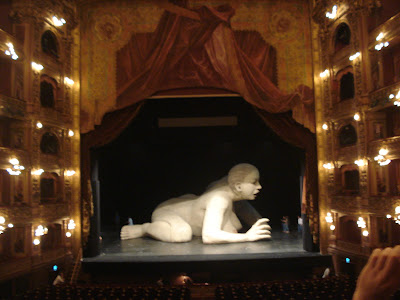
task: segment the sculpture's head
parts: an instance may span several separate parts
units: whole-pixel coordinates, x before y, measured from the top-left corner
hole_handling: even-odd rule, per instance
[[[259,172],[257,168],[250,164],[244,163],[233,166],[228,174],[228,183],[229,185],[236,195],[238,195],[240,199],[254,200],[257,194],[261,188],[259,181]]]

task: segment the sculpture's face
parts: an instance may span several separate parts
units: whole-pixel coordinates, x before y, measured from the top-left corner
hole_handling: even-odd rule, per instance
[[[244,181],[237,186],[237,187],[241,194],[243,199],[252,200],[254,200],[256,196],[259,192],[262,187],[261,186],[259,182],[259,175],[258,171],[253,171],[245,177]]]

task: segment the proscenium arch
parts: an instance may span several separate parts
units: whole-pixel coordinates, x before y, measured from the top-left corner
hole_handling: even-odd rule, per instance
[[[85,256],[93,256],[98,255],[99,247],[99,239],[98,239],[100,227],[99,220],[94,217],[99,211],[98,203],[96,204],[96,194],[98,190],[96,186],[97,178],[92,176],[93,170],[97,170],[98,166],[90,154],[91,149],[97,148],[109,143],[119,136],[122,132],[138,114],[145,101],[142,101],[137,104],[106,114],[102,121],[102,124],[93,131],[82,135],[81,152],[82,157],[81,162],[82,178],[82,213],[83,217],[82,222],[82,241],[85,248]],[[307,203],[306,220],[306,226],[310,225],[310,234],[312,241],[312,246],[308,247],[307,251],[318,251],[319,247],[319,241],[318,188],[316,180],[317,176],[317,167],[315,135],[292,119],[290,113],[272,114],[262,110],[254,108],[264,122],[285,141],[300,148],[305,150],[306,162],[305,171],[308,176],[304,186],[305,203]]]

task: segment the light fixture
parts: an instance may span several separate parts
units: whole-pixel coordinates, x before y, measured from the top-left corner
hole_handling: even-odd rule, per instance
[[[365,230],[362,232],[363,236],[367,237],[369,234],[368,230]]]
[[[388,215],[387,213],[386,218],[390,219],[392,217],[389,213]]]
[[[74,84],[74,81],[71,79],[67,77],[65,77],[65,83],[71,86]]]
[[[68,237],[68,238],[72,236],[71,232],[66,232],[66,237]]]
[[[350,56],[349,59],[351,61],[355,60],[356,58],[360,56],[360,52],[356,52],[356,53]]]
[[[37,238],[33,240],[33,244],[35,245],[39,245],[40,244],[40,240]]]
[[[385,43],[381,42],[383,43],[378,44],[375,46],[375,50],[380,51],[383,47],[387,47],[389,46],[389,42],[383,42]]]
[[[52,19],[54,25],[58,27],[63,26],[66,22],[63,18],[59,19],[55,16],[53,16]]]
[[[389,151],[385,148],[381,148],[379,151],[379,155],[378,155],[375,157],[374,158],[375,162],[376,160],[380,166],[385,166],[389,164],[390,164],[391,160],[386,158],[385,155],[387,155]]]
[[[378,41],[382,39],[384,35],[383,34],[381,31],[376,38],[376,41]]]
[[[14,47],[12,43],[6,43],[7,47],[8,45],[8,50],[5,51],[6,56],[7,55],[12,57],[11,58],[14,60],[17,60],[18,59],[18,55],[16,53],[14,49]]]
[[[360,120],[360,116],[357,112],[356,114],[354,114],[353,118],[355,119],[353,120],[359,121]]]
[[[70,137],[74,136],[74,131],[73,130],[69,130],[68,133],[69,138]]]
[[[324,71],[320,73],[320,77],[323,78],[327,77],[329,75],[329,71],[330,70],[326,69]]]
[[[328,223],[332,223],[333,222],[333,218],[331,213],[329,212],[328,212],[325,218],[326,222]]]
[[[7,226],[10,228],[13,228],[15,226],[11,223],[10,222]]]
[[[400,206],[397,206],[395,209],[395,213],[398,214],[400,214]]]
[[[324,130],[328,130],[328,126],[325,122],[322,126],[323,131]]]
[[[330,230],[333,230],[331,231],[335,230],[335,225],[331,224],[333,225],[330,225]]]
[[[32,63],[32,67],[34,70],[39,72],[39,71],[43,70],[44,66],[43,68],[43,65],[33,62]]]
[[[43,226],[44,225],[39,225],[35,230],[35,236],[43,236],[43,235],[48,233],[48,228]]]
[[[359,217],[357,223],[358,227],[362,228],[366,228],[366,224],[365,220],[361,217]]]
[[[366,165],[366,161],[363,159],[359,159],[354,162],[354,163],[360,167],[365,166]]]
[[[43,124],[41,122],[37,122],[36,127],[39,129],[43,128]]]
[[[323,164],[323,166],[324,168],[329,170],[334,168],[334,165],[331,163],[327,163]]]
[[[65,175],[68,176],[73,176],[76,172],[73,170],[67,170],[66,172],[65,170]]]
[[[45,171],[42,169],[35,169],[37,170],[33,170],[32,173],[34,175],[38,175],[39,176]]]
[[[326,13],[326,17],[330,19],[334,19],[336,16],[337,11],[337,7],[335,4],[332,8],[332,12],[328,12]]]
[[[67,226],[68,230],[72,230],[75,229],[76,225],[74,221],[71,219],[70,218],[68,225]]]

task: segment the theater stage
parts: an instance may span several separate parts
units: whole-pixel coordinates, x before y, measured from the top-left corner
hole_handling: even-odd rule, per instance
[[[173,273],[186,273],[192,276],[205,276],[204,281],[216,281],[233,280],[237,278],[253,280],[262,277],[266,277],[274,279],[289,279],[288,276],[294,279],[314,276],[315,271],[322,272],[327,267],[331,267],[331,256],[303,250],[303,242],[301,234],[294,232],[287,234],[273,228],[271,240],[241,243],[206,245],[202,243],[200,238],[195,238],[189,243],[167,243],[153,240],[149,238],[143,238],[121,241],[117,233],[102,233],[101,254],[95,257],[82,258],[82,266],[84,271],[96,276],[107,274],[111,277],[123,274],[137,275],[144,277],[148,275],[158,277],[166,276]]]

